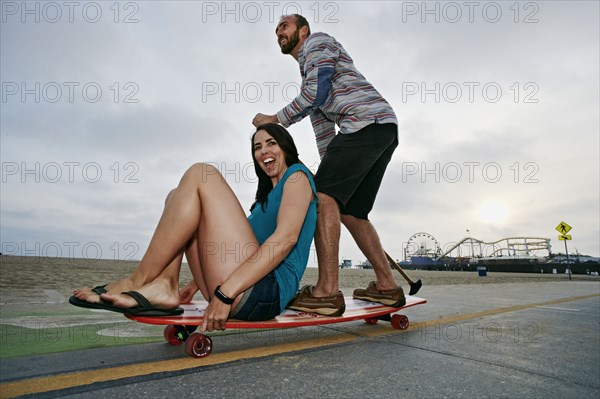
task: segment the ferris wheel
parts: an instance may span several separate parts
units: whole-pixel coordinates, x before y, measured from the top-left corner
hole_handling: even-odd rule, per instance
[[[421,232],[422,233],[417,233],[410,237],[407,243],[406,248],[406,254],[408,258],[413,257],[426,257],[435,258],[439,256],[441,252],[440,246],[437,240],[431,235],[427,233]]]

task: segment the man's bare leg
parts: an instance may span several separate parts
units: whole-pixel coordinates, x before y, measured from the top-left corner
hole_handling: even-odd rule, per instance
[[[339,245],[341,225],[339,209],[337,202],[333,197],[319,192],[318,197],[319,201],[318,206],[318,213],[315,236],[315,244],[318,261],[318,280],[312,294],[316,297],[321,297],[335,295],[339,290],[339,278],[338,274],[339,264]]]
[[[397,285],[380,240],[378,235],[374,227],[370,221],[356,218],[350,215],[342,215],[341,220],[349,231],[357,244],[372,266],[376,276],[378,290],[382,290],[395,289]]]

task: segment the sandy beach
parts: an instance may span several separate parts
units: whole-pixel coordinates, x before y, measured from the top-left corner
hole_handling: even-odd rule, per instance
[[[126,276],[137,266],[137,261],[125,261],[9,256],[1,256],[0,279],[0,304],[36,304],[65,302],[75,288],[86,285],[102,285]],[[476,284],[519,283],[529,282],[533,283],[550,281],[555,282],[569,281],[569,277],[564,274],[500,273],[489,273],[484,277],[480,277],[476,272],[411,270],[407,272],[414,282],[421,278],[424,292],[427,286]],[[374,279],[373,270],[357,269],[340,269],[340,287],[345,291],[364,286]],[[318,272],[316,268],[308,268],[301,283],[308,284],[316,282]],[[600,281],[600,278],[584,275],[572,275],[572,281]],[[182,284],[191,279],[191,274],[185,263],[182,268],[181,278]],[[398,273],[394,272],[399,283],[408,291],[408,285]]]

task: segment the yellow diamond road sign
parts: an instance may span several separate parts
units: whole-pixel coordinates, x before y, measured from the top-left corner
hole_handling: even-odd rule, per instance
[[[571,240],[571,235],[560,235],[559,234],[558,239],[562,241]]]
[[[569,232],[572,228],[573,227],[569,226],[566,222],[561,222],[555,229],[560,233],[563,235],[564,235]]]

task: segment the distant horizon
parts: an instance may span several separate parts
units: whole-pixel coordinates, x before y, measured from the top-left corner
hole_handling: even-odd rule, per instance
[[[85,261],[107,261],[130,262],[138,262],[142,260],[135,258],[129,259],[101,258],[84,258],[64,256],[35,255],[7,253],[0,253],[0,256],[29,258],[32,259],[36,258],[45,259],[63,259],[71,261],[76,261],[80,260]],[[600,256],[596,256],[582,253],[571,253],[570,251],[569,256],[578,257],[588,257],[600,259]],[[345,260],[351,260],[353,265],[362,264],[368,261],[367,259],[357,260],[355,264],[355,259],[345,258],[340,258],[340,265]],[[552,253],[550,257],[565,256],[565,252],[555,252],[557,253]],[[316,263],[311,263],[306,267],[313,268],[318,267]],[[404,260],[393,258],[399,262],[404,262]],[[528,259],[524,257],[520,258],[516,257],[514,259]],[[187,264],[187,262],[184,258],[183,264]],[[502,258],[509,259],[510,257],[506,256]],[[471,259],[468,257],[462,257],[466,259]],[[502,257],[497,258],[501,259]]]

